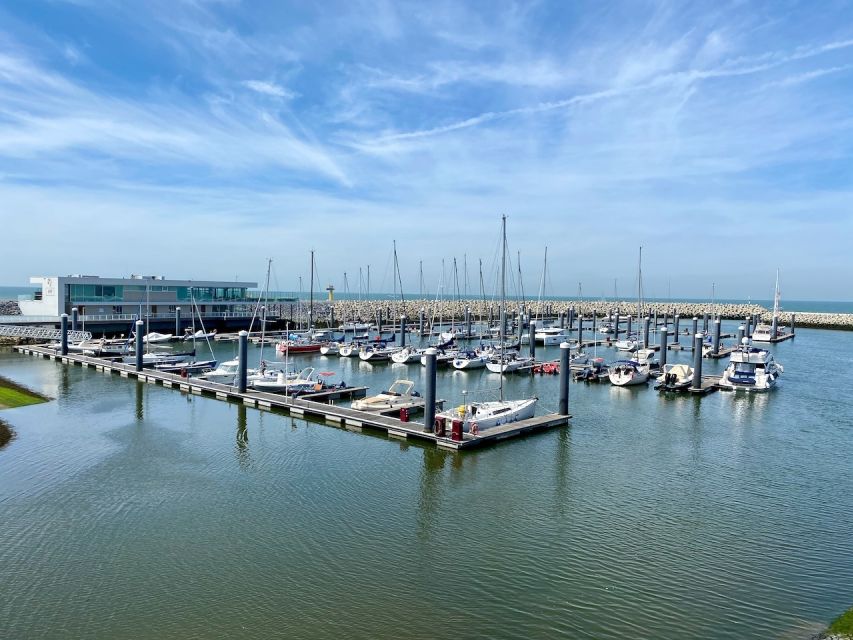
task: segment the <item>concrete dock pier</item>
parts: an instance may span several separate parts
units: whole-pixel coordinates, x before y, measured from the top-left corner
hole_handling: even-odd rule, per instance
[[[152,384],[158,384],[168,388],[176,388],[183,392],[242,404],[264,410],[278,410],[299,418],[314,418],[352,430],[373,429],[386,432],[389,436],[429,442],[446,449],[457,450],[476,448],[537,431],[568,426],[571,415],[549,414],[481,430],[478,434],[463,433],[461,439],[455,440],[450,435],[438,436],[419,422],[404,422],[396,417],[377,415],[333,404],[332,400],[345,398],[347,393],[365,395],[367,387],[336,389],[295,397],[252,390],[240,391],[238,387],[147,369],[137,371],[135,365],[88,356],[75,354],[63,355],[51,348],[40,346],[19,346],[15,349],[21,353],[57,361],[67,365],[79,365]]]

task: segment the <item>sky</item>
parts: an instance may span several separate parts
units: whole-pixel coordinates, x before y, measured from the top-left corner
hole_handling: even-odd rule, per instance
[[[777,267],[787,299],[853,299],[853,161],[853,3],[828,0],[820,2],[563,2],[300,2],[217,0],[152,0],[142,3],[101,0],[14,0],[0,4],[0,284],[25,285],[31,275],[97,274],[112,277],[139,273],[181,278],[263,281],[268,257],[273,259],[273,289],[307,288],[310,249],[315,249],[320,284],[355,290],[371,264],[371,290],[393,290],[392,244],[395,240],[404,289],[418,292],[422,267],[427,291],[437,289],[445,262],[444,288],[453,290],[453,258],[464,289],[463,262],[468,264],[469,291],[478,292],[480,259],[487,289],[493,289],[499,256],[501,215],[506,215],[512,274],[519,256],[527,295],[541,287],[545,248],[549,251],[545,295],[574,295],[636,297],[639,246],[646,296],[770,299]]]

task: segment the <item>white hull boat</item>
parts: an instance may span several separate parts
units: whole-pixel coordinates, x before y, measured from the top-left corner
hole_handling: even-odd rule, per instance
[[[609,379],[612,385],[617,386],[633,386],[647,383],[649,378],[649,369],[648,365],[643,365],[635,361],[624,360],[613,363],[609,368]]]
[[[352,409],[374,413],[383,413],[401,409],[409,409],[420,408],[424,406],[424,400],[418,393],[413,391],[414,382],[406,380],[398,380],[388,389],[375,396],[370,397],[355,401],[351,405]]]
[[[340,345],[339,350],[339,356],[348,358],[351,357],[358,357],[360,352],[360,345],[356,343],[345,343]]]
[[[393,354],[401,349],[398,347],[390,347],[368,346],[360,350],[358,357],[362,361],[373,363],[384,362],[388,362]]]
[[[780,375],[784,370],[781,364],[776,363],[772,355],[769,351],[750,346],[748,338],[743,338],[742,346],[731,354],[729,363],[722,375],[719,382],[719,386],[730,390],[756,392],[767,391],[775,386]]]
[[[422,356],[422,351],[413,347],[406,347],[397,351],[391,355],[391,359],[394,363],[401,364],[407,364],[419,362]]]
[[[200,340],[215,338],[217,332],[215,329],[210,332],[206,332],[202,330],[199,330],[194,333],[188,333],[183,337],[183,341]]]
[[[174,338],[173,334],[163,334],[155,332],[150,332],[143,337],[143,342],[147,344],[163,343],[171,341]]]
[[[486,363],[486,367],[490,372],[503,374],[514,373],[523,367],[532,365],[534,360],[528,357],[506,357],[502,358],[498,357],[492,359]]]
[[[447,422],[447,427],[449,431],[453,421],[462,421],[462,427],[463,433],[470,433],[475,435],[484,430],[505,424],[531,418],[535,415],[535,408],[539,398],[528,398],[530,399],[474,402],[437,414],[436,418],[444,418]]]
[[[471,370],[484,368],[490,359],[490,355],[480,354],[473,352],[466,352],[458,355],[451,363],[454,369],[459,370]]]
[[[327,356],[333,356],[340,355],[340,351],[341,345],[337,342],[329,342],[320,347],[320,354]]]
[[[694,378],[693,369],[687,365],[678,363],[680,364],[666,364],[659,378],[659,381],[655,388],[661,391],[674,391],[685,390],[691,386]]]

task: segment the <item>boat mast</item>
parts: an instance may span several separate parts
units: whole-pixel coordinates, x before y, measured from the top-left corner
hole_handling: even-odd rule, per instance
[[[777,267],[776,274],[776,279],[774,296],[774,300],[773,317],[778,320],[779,313],[780,307],[780,300],[779,277],[779,270]]]
[[[538,296],[537,310],[536,319],[539,320],[541,313],[542,301],[544,294],[544,290],[546,278],[547,268],[547,258],[548,248],[546,244],[544,258],[543,269]]]
[[[505,280],[506,276],[505,272],[506,260],[506,215],[502,215],[502,252],[501,275],[501,319],[500,333],[501,357],[500,359],[501,367],[505,366],[505,307]],[[503,370],[500,379],[500,400],[503,401]]]
[[[637,314],[638,320],[642,315],[642,245],[639,249],[638,274],[638,293],[637,310]]]
[[[521,296],[521,303],[525,305],[525,297],[522,276],[521,264],[520,259],[520,251],[518,251],[517,256],[518,276],[519,288]]]
[[[370,294],[370,266],[368,263],[367,268],[367,274],[366,293],[365,298],[369,300]]]
[[[467,253],[463,253],[464,275],[464,283],[463,281],[464,289],[464,296],[467,301],[468,297],[468,280],[467,257]]]
[[[396,242],[394,239],[393,243],[394,251],[394,264],[397,280],[395,280],[395,289],[397,284],[399,281],[400,291],[400,297],[401,303],[405,303],[402,283],[397,254],[396,247]]]
[[[311,250],[310,254],[311,258],[310,273],[310,283],[309,302],[308,327],[309,333],[313,328],[313,293],[314,271],[314,250]]]
[[[261,332],[260,355],[260,362],[263,363],[263,353],[265,345],[265,332],[267,313],[267,302],[271,268],[272,258],[268,258],[268,265],[263,296],[264,298],[264,304],[262,310],[261,326],[262,326]],[[250,334],[251,332],[251,323],[250,325]]]
[[[150,341],[148,337],[147,337],[150,331],[149,325],[150,313],[150,283],[146,281],[146,353],[150,353]]]
[[[423,267],[423,262],[421,259],[419,262],[419,297],[423,299],[424,293]]]

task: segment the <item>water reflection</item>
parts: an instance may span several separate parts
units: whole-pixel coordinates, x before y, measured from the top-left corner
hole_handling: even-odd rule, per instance
[[[461,459],[462,456],[450,453],[441,448],[428,446],[423,449],[423,461],[420,479],[417,519],[418,527],[418,536],[424,540],[429,539],[431,531],[441,500],[443,472],[448,456]]]
[[[247,408],[243,403],[237,405],[237,424],[235,450],[237,461],[240,468],[247,471],[252,465],[252,461],[249,449],[249,437],[247,427]]]
[[[138,422],[142,422],[144,419],[144,403],[143,405],[144,397],[143,388],[145,383],[137,380],[135,387],[135,417]]]

